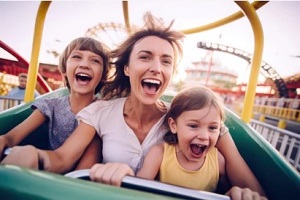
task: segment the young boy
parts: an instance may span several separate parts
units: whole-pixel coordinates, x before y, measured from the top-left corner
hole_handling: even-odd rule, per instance
[[[82,37],[74,40],[66,47],[60,58],[58,67],[62,74],[66,85],[70,92],[69,96],[47,99],[40,99],[34,102],[32,106],[33,112],[30,116],[17,126],[4,135],[0,135],[0,156],[4,148],[12,147],[18,144],[34,130],[44,123],[48,123],[49,150],[53,150],[61,146],[78,125],[76,118],[76,114],[85,107],[96,100],[95,94],[99,92],[103,84],[107,77],[109,64],[109,50],[102,44],[98,41],[94,39],[86,37]]]

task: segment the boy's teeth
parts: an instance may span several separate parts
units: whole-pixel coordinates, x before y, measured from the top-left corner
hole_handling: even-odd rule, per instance
[[[79,74],[76,75],[83,76],[90,77],[86,74],[79,73]]]

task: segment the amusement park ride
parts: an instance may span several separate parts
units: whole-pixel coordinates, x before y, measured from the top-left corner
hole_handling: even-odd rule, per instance
[[[289,98],[289,93],[288,92],[287,87],[285,82],[281,77],[276,71],[276,70],[269,65],[269,64],[264,61],[262,61],[260,69],[260,73],[267,79],[271,79],[274,84],[276,88],[277,93],[275,95],[278,97],[282,97]],[[239,49],[232,47],[220,44],[213,43],[207,42],[200,42],[196,45],[200,48],[212,51],[218,51],[234,55],[235,56],[239,57],[247,61],[249,66],[250,65],[253,57],[253,55],[249,53]],[[290,88],[294,90],[297,88]],[[295,97],[290,97],[290,98],[294,98]]]
[[[251,66],[251,71],[245,95],[244,105],[240,118],[228,109],[226,123],[235,142],[241,154],[262,185],[269,199],[296,199],[300,197],[300,177],[299,172],[278,153],[276,149],[272,146],[256,131],[250,127],[249,122],[250,122],[258,76],[260,72],[275,83],[280,97],[287,97],[289,86],[277,73],[272,67],[262,60],[263,44],[264,38],[260,21],[258,16],[256,10],[268,3],[258,1],[251,4],[246,1],[235,2],[242,10],[215,22],[205,25],[181,31],[188,34],[209,30],[237,20],[243,17],[247,17],[251,25],[254,34],[255,46],[253,55],[234,48],[218,44],[214,44],[207,42],[199,42],[197,47],[209,50],[226,52],[240,57],[248,61]],[[26,199],[85,199],[163,199],[183,198],[198,199],[222,199],[222,196],[202,196],[200,191],[198,196],[181,196],[173,189],[167,191],[157,188],[151,189],[151,184],[142,188],[140,184],[144,185],[143,180],[135,179],[123,183],[124,188],[120,188],[67,177],[61,175],[32,170],[20,167],[8,165],[0,165],[0,190],[1,196],[11,199],[17,199],[21,198]],[[30,106],[33,100],[33,92],[36,86],[37,79],[40,84],[44,84],[43,78],[38,74],[38,64],[39,50],[42,39],[43,26],[46,14],[52,1],[42,1],[37,14],[31,58],[29,66],[20,56],[18,59],[24,66],[28,66],[29,79],[23,104],[4,111],[0,113],[0,130],[1,134],[6,132],[21,122],[32,112]],[[47,132],[48,128],[45,125],[34,132],[34,136],[21,144],[31,143],[41,148],[45,148],[44,144],[37,138],[44,132]],[[68,94],[67,89],[61,89],[52,91],[45,84],[44,88],[47,92],[39,98],[47,98],[56,96],[64,96]],[[135,30],[129,23],[129,16],[128,1],[122,1],[124,15],[125,27],[129,33]],[[92,35],[98,28],[89,31]],[[161,189],[167,185],[161,183]],[[131,189],[136,189],[144,191],[135,191]],[[117,29],[120,25],[114,24]]]

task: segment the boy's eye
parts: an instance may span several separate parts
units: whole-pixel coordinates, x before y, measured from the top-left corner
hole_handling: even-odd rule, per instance
[[[72,58],[81,58],[81,56],[76,54],[72,55]]]
[[[98,59],[93,59],[93,62],[100,64],[101,64],[101,61]]]

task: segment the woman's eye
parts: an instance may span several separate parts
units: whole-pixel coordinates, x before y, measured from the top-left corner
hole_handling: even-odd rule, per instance
[[[143,55],[139,57],[141,58],[139,59],[146,60],[150,60],[150,56],[144,55]]]
[[[168,60],[163,60],[163,63],[167,65],[171,65],[172,63],[172,61]]]

